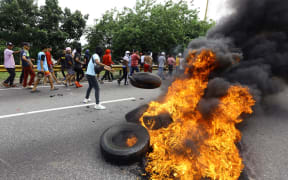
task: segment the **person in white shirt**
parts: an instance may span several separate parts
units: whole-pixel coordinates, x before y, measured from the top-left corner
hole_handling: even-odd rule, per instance
[[[4,66],[8,72],[9,73],[9,77],[2,83],[2,85],[8,88],[11,87],[16,87],[15,83],[14,85],[15,73],[15,63],[13,54],[21,52],[19,51],[13,51],[13,44],[10,42],[7,43],[7,47],[4,51]]]

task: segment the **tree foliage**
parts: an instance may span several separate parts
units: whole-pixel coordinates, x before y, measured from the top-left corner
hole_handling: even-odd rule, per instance
[[[151,51],[155,53],[162,51],[173,53],[182,52],[191,40],[200,36],[204,36],[209,28],[214,24],[212,21],[200,21],[198,15],[198,11],[194,9],[189,8],[189,4],[187,1],[181,0],[177,2],[170,0],[166,1],[164,4],[158,3],[154,0],[137,0],[134,8],[125,8],[121,11],[114,9],[106,12],[100,19],[96,20],[96,25],[90,29],[87,37],[91,50],[97,46],[101,46],[113,49],[114,57],[122,57],[125,50],[130,50],[137,49],[141,51]]]
[[[38,7],[36,0],[0,0],[0,42],[6,42],[11,41],[17,46],[21,46],[23,42],[30,42],[33,46],[30,51],[34,57],[42,44],[51,45],[55,49],[63,48],[74,41],[79,41],[80,37],[83,35],[88,15],[84,15],[79,11],[71,12],[71,10],[65,7],[64,12],[59,5],[58,0],[46,0],[44,6]],[[0,61],[3,61],[3,53],[0,53]]]

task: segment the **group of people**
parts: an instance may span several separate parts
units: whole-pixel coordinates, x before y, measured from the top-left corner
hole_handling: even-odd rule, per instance
[[[30,43],[23,43],[23,49],[20,51],[13,51],[13,43],[9,42],[6,49],[4,51],[4,66],[9,74],[9,76],[2,84],[6,87],[17,87],[14,83],[15,75],[15,63],[13,54],[20,53],[22,68],[22,73],[20,79],[20,84],[22,84],[23,88],[30,88],[32,93],[38,92],[37,87],[42,79],[44,83],[49,82],[51,91],[58,90],[54,85],[53,79],[58,84],[63,83],[66,87],[75,85],[77,88],[84,87],[79,83],[85,76],[83,69],[86,69],[86,76],[89,86],[87,90],[85,98],[83,102],[87,103],[92,100],[89,97],[92,89],[95,88],[96,109],[105,109],[105,107],[100,104],[99,95],[99,89],[98,80],[101,84],[105,78],[112,82],[114,78],[112,66],[114,63],[111,56],[111,50],[106,49],[104,57],[102,57],[103,50],[99,47],[96,48],[94,54],[90,55],[90,51],[86,49],[83,61],[81,53],[82,51],[81,47],[76,48],[73,52],[70,47],[65,48],[58,60],[58,64],[61,64],[61,71],[64,78],[62,82],[58,80],[54,72],[54,65],[51,54],[52,48],[45,45],[42,46],[36,60],[31,57],[29,52],[30,48]],[[153,63],[152,54],[148,52],[141,54],[138,50],[130,54],[130,51],[126,51],[124,56],[121,61],[122,65],[122,76],[117,81],[120,86],[122,80],[124,80],[124,85],[128,85],[127,78],[135,73],[140,71],[139,67],[145,71],[143,72],[148,72],[152,73]],[[177,71],[183,70],[182,61],[183,61],[182,54],[177,54],[179,55],[175,58],[169,54],[167,59],[163,51],[158,58],[158,64],[159,68],[158,73],[161,78],[165,79],[164,73],[165,67],[168,66],[169,74],[172,75],[175,66]],[[37,63],[37,76],[34,71],[33,62]],[[104,69],[106,72],[100,81],[100,73]],[[37,80],[34,83],[35,75]],[[30,81],[27,80],[30,75]]]
[[[165,78],[164,71],[167,66],[168,68],[168,72],[169,76],[172,76],[173,74],[174,69],[176,69],[176,73],[179,73],[183,71],[184,69],[183,62],[184,64],[184,58],[182,58],[182,54],[180,53],[176,56],[176,60],[171,54],[169,54],[166,59],[165,52],[162,52],[158,58],[158,75],[164,80]]]

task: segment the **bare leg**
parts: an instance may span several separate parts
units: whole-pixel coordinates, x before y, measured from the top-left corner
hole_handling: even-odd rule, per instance
[[[43,85],[46,85],[47,81],[47,77],[45,76],[43,81]]]
[[[50,84],[51,90],[54,90],[54,86],[52,77],[50,76],[52,75],[48,76]]]
[[[60,83],[57,78],[54,72],[51,73],[53,78],[58,85]]]
[[[39,85],[40,79],[38,77],[35,83],[34,82],[34,86],[32,90],[32,91],[36,91],[37,87],[38,83]]]

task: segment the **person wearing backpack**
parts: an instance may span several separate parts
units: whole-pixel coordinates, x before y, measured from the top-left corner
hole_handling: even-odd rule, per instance
[[[92,88],[94,88],[95,92],[95,96],[96,102],[95,109],[99,110],[103,110],[107,108],[106,107],[100,104],[99,91],[99,85],[96,79],[96,74],[100,73],[103,69],[110,71],[112,71],[111,67],[108,66],[100,62],[100,57],[101,57],[103,52],[102,48],[98,47],[95,50],[95,54],[93,54],[89,61],[86,73],[86,75],[88,82],[89,86],[87,90],[85,98],[83,102],[83,103],[87,103],[92,100],[89,98]]]

